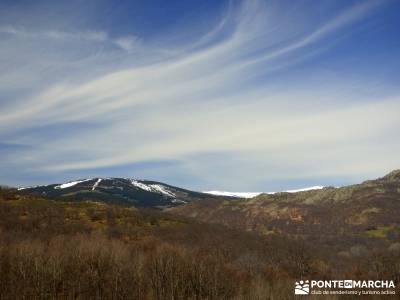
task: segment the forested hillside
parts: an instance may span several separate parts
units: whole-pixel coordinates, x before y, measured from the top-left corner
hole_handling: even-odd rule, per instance
[[[265,235],[233,229],[217,224],[208,224],[153,210],[145,210],[92,202],[67,202],[53,201],[35,196],[17,194],[16,190],[2,188],[0,192],[0,299],[292,299],[294,280],[305,277],[324,278],[389,278],[399,280],[400,256],[395,247],[390,251],[378,248],[374,251],[364,252],[355,248],[352,255],[343,255],[340,260],[329,251],[298,236],[281,232]]]
[[[352,257],[361,253],[367,253],[372,254],[379,249],[381,251],[397,251],[400,247],[400,171],[394,171],[381,178],[364,182],[360,184],[338,188],[328,187],[322,189],[293,193],[262,194],[254,198],[234,201],[214,200],[196,202],[171,209],[175,214],[193,218],[208,223],[217,223],[239,230],[256,232],[263,236],[283,234],[292,238],[304,240],[329,253],[338,260],[344,257]]]

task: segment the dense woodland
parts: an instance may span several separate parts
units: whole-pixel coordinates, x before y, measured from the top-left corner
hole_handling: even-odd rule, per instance
[[[18,194],[14,189],[1,188],[0,193],[0,299],[289,299],[293,298],[294,280],[301,278],[336,278],[393,279],[400,283],[400,255],[398,249],[386,249],[364,252],[359,249],[353,249],[352,255],[343,256],[340,260],[324,247],[300,237],[278,233],[263,235],[228,228],[218,224],[208,224],[154,210],[145,210],[92,202],[58,202],[36,196]],[[339,299],[326,296],[323,299]]]

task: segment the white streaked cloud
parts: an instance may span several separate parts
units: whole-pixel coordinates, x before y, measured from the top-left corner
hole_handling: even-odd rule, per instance
[[[126,36],[128,37],[124,37],[118,38],[113,42],[117,45],[122,49],[129,51],[133,50],[139,43],[140,45],[140,41],[137,37],[133,36]]]
[[[40,38],[44,39],[65,40],[82,40],[102,42],[107,41],[108,37],[106,33],[101,31],[92,31],[76,32],[72,33],[55,30],[37,31],[29,31],[23,27],[17,27],[9,25],[2,25],[0,28],[0,33],[13,35],[20,38],[29,38],[36,39]]]
[[[77,106],[78,112],[62,114],[66,116],[79,117],[80,111],[85,118],[89,114],[109,113],[113,108],[120,109],[142,102],[150,103],[171,101],[187,94],[195,94],[206,89],[211,90],[219,88],[226,90],[237,80],[241,80],[267,72],[270,68],[275,69],[274,62],[265,64],[264,60],[276,58],[284,54],[292,52],[328,35],[333,30],[358,19],[375,6],[363,3],[339,15],[316,31],[303,37],[292,45],[285,46],[268,54],[262,53],[258,57],[242,58],[246,53],[263,47],[267,44],[273,45],[274,41],[265,34],[263,44],[257,39],[264,34],[265,16],[256,5],[257,1],[248,1],[253,5],[244,5],[243,11],[239,14],[241,18],[236,22],[234,34],[229,38],[202,50],[147,66],[114,71],[98,78],[83,83],[65,84],[52,86],[33,99],[35,107],[28,111],[17,111],[13,114],[5,116],[6,121],[25,114],[36,115],[38,111],[43,110],[48,113],[51,106],[57,110],[59,103],[66,102],[73,106]],[[136,42],[137,38],[126,37],[119,40],[120,48],[127,49]],[[103,104],[94,110],[81,111],[85,105]],[[260,63],[252,68],[243,69],[243,67],[256,62]],[[71,101],[69,100],[85,98],[85,101]],[[258,29],[252,33],[247,27]],[[253,38],[255,39],[255,43],[251,43]],[[278,62],[278,66],[285,63]],[[300,53],[300,56],[308,54]],[[217,28],[223,26],[218,24]]]
[[[291,12],[273,2],[246,1],[239,7],[229,6],[220,21],[201,36],[175,44],[162,41],[149,41],[142,37],[127,35],[115,37],[104,31],[63,31],[27,29],[16,25],[0,25],[0,36],[7,36],[7,45],[1,45],[0,56],[15,63],[10,72],[0,75],[0,94],[18,95],[19,83],[29,78],[24,86],[24,94],[0,106],[0,135],[6,142],[31,146],[27,151],[15,156],[14,166],[26,166],[41,173],[74,172],[96,168],[109,168],[119,165],[161,160],[180,161],[179,172],[221,183],[221,186],[205,186],[201,188],[243,189],[247,185],[241,178],[261,184],[266,175],[285,180],[299,176],[306,177],[372,174],[400,165],[397,155],[399,146],[387,132],[394,128],[400,129],[397,113],[400,109],[400,96],[385,93],[385,84],[377,81],[374,95],[365,92],[370,79],[363,76],[349,80],[321,69],[311,68],[306,77],[293,77],[290,72],[299,62],[311,60],[344,35],[349,27],[363,20],[378,9],[382,2],[364,1],[331,15],[326,20],[312,19],[302,9]],[[54,127],[80,123],[79,129],[54,135]],[[228,158],[202,159],[210,153],[220,153]],[[32,64],[21,66],[18,61],[23,53]],[[386,154],[378,162],[368,158],[382,151]],[[58,41],[68,41],[72,47],[65,47]]]
[[[116,46],[123,50],[130,51],[140,44],[138,37],[132,35],[128,36],[124,36],[115,38],[110,38],[107,32],[101,31],[94,31],[90,30],[77,32],[68,32],[56,30],[49,30],[35,31],[29,30],[23,27],[19,27],[10,25],[0,25],[0,34],[4,34],[11,35],[18,38],[23,39],[45,39],[59,41],[84,41],[89,42],[108,43]]]

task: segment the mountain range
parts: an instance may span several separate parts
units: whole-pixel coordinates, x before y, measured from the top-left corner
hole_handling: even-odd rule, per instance
[[[154,181],[123,178],[93,178],[89,179],[84,179],[62,183],[39,186],[18,188],[18,192],[25,193],[34,194],[56,200],[71,201],[89,201],[102,202],[114,204],[121,204],[139,207],[149,207],[163,209],[189,203],[197,200],[214,199],[220,199],[221,196],[198,192],[185,189]],[[230,197],[221,197],[225,199]]]
[[[31,193],[53,199],[62,200],[87,201],[95,201],[118,204],[123,204],[141,207],[149,207],[161,209],[165,209],[189,203],[197,200],[214,199],[234,200],[252,198],[262,194],[274,194],[277,192],[242,192],[210,191],[198,192],[185,189],[159,182],[147,180],[142,180],[127,178],[89,178],[61,183],[28,187],[21,187],[17,190],[23,193]],[[289,190],[284,192],[293,193],[311,190],[322,189],[322,186],[315,186],[296,190]]]
[[[154,181],[119,178],[95,178],[50,185],[16,189],[0,187],[0,268],[0,280],[7,283],[0,286],[0,294],[22,293],[29,300],[34,292],[43,295],[49,289],[54,294],[65,295],[77,287],[83,286],[84,298],[111,290],[117,286],[124,292],[131,289],[154,296],[156,292],[165,296],[146,297],[141,294],[136,299],[292,299],[294,282],[300,278],[315,278],[392,279],[398,283],[400,279],[400,169],[380,178],[340,188],[328,187],[294,192],[263,193],[251,198],[223,196],[191,191]],[[130,298],[133,292],[129,292],[125,298]],[[19,268],[12,268],[10,262]],[[242,293],[242,298],[234,297]],[[178,294],[186,297],[174,297]]]
[[[261,193],[252,198],[238,197],[242,194],[222,192],[197,192],[154,181],[130,179],[126,178],[96,178],[80,180],[65,183],[17,189],[20,194],[32,194],[58,201],[91,201],[140,207],[161,209],[170,213],[208,223],[218,223],[235,229],[255,232],[265,235],[282,232],[293,235],[306,235],[311,237],[314,232],[325,232],[324,237],[333,237],[337,240],[339,232],[343,236],[342,240],[367,237],[376,235],[384,238],[400,236],[400,224],[398,216],[400,209],[400,170],[396,170],[383,177],[375,180],[369,180],[362,183],[338,188],[332,187],[315,187],[298,191],[293,191],[270,193]]]

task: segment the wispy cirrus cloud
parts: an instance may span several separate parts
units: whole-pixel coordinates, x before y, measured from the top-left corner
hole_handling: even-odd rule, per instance
[[[183,177],[191,179],[193,187],[201,189],[270,190],[302,187],[283,185],[301,178],[309,178],[311,185],[328,183],[311,181],[318,177],[330,180],[347,175],[354,179],[379,173],[400,163],[396,155],[400,145],[393,140],[392,128],[400,128],[396,112],[400,109],[399,91],[391,89],[381,80],[360,72],[355,75],[338,59],[343,72],[336,71],[322,55],[337,45],[337,41],[348,34],[350,27],[354,28],[383,7],[383,2],[367,1],[337,8],[333,11],[321,4],[314,6],[292,6],[275,2],[245,1],[239,5],[229,3],[218,21],[205,32],[196,35],[189,25],[181,30],[193,31],[193,38],[171,43],[168,38],[157,40],[125,34],[110,34],[105,31],[81,31],[27,30],[14,25],[0,26],[0,35],[8,35],[12,48],[5,47],[1,55],[17,61],[12,49],[21,55],[24,46],[31,50],[30,59],[40,58],[46,66],[31,64],[32,68],[39,77],[23,96],[15,96],[15,102],[5,101],[0,119],[0,135],[9,143],[31,146],[13,162],[14,166],[24,166],[45,174],[56,174],[60,177],[92,173],[122,166],[139,165],[143,162],[172,161],[172,166],[141,170],[146,176],[179,184]],[[24,80],[31,71],[15,63],[13,78]],[[19,85],[0,84],[0,93],[15,95]],[[67,41],[73,46],[68,48],[48,41]],[[40,128],[41,139],[31,132],[26,128]],[[36,54],[44,45],[47,57]],[[72,130],[55,131],[59,124]],[[379,156],[378,160],[370,161],[370,155]],[[318,18],[317,12],[324,12],[324,18]],[[124,51],[97,45],[113,46]],[[130,176],[128,168],[122,176]]]
[[[29,30],[24,27],[20,27],[11,25],[0,25],[0,34],[4,34],[11,35],[18,38],[23,39],[36,39],[62,41],[81,41],[102,43],[106,43],[114,45],[118,47],[123,50],[130,51],[136,46],[140,44],[140,39],[137,37],[132,35],[119,37],[115,38],[111,38],[107,32],[103,31],[87,30],[85,31],[71,32],[56,30],[47,30],[35,31]]]

